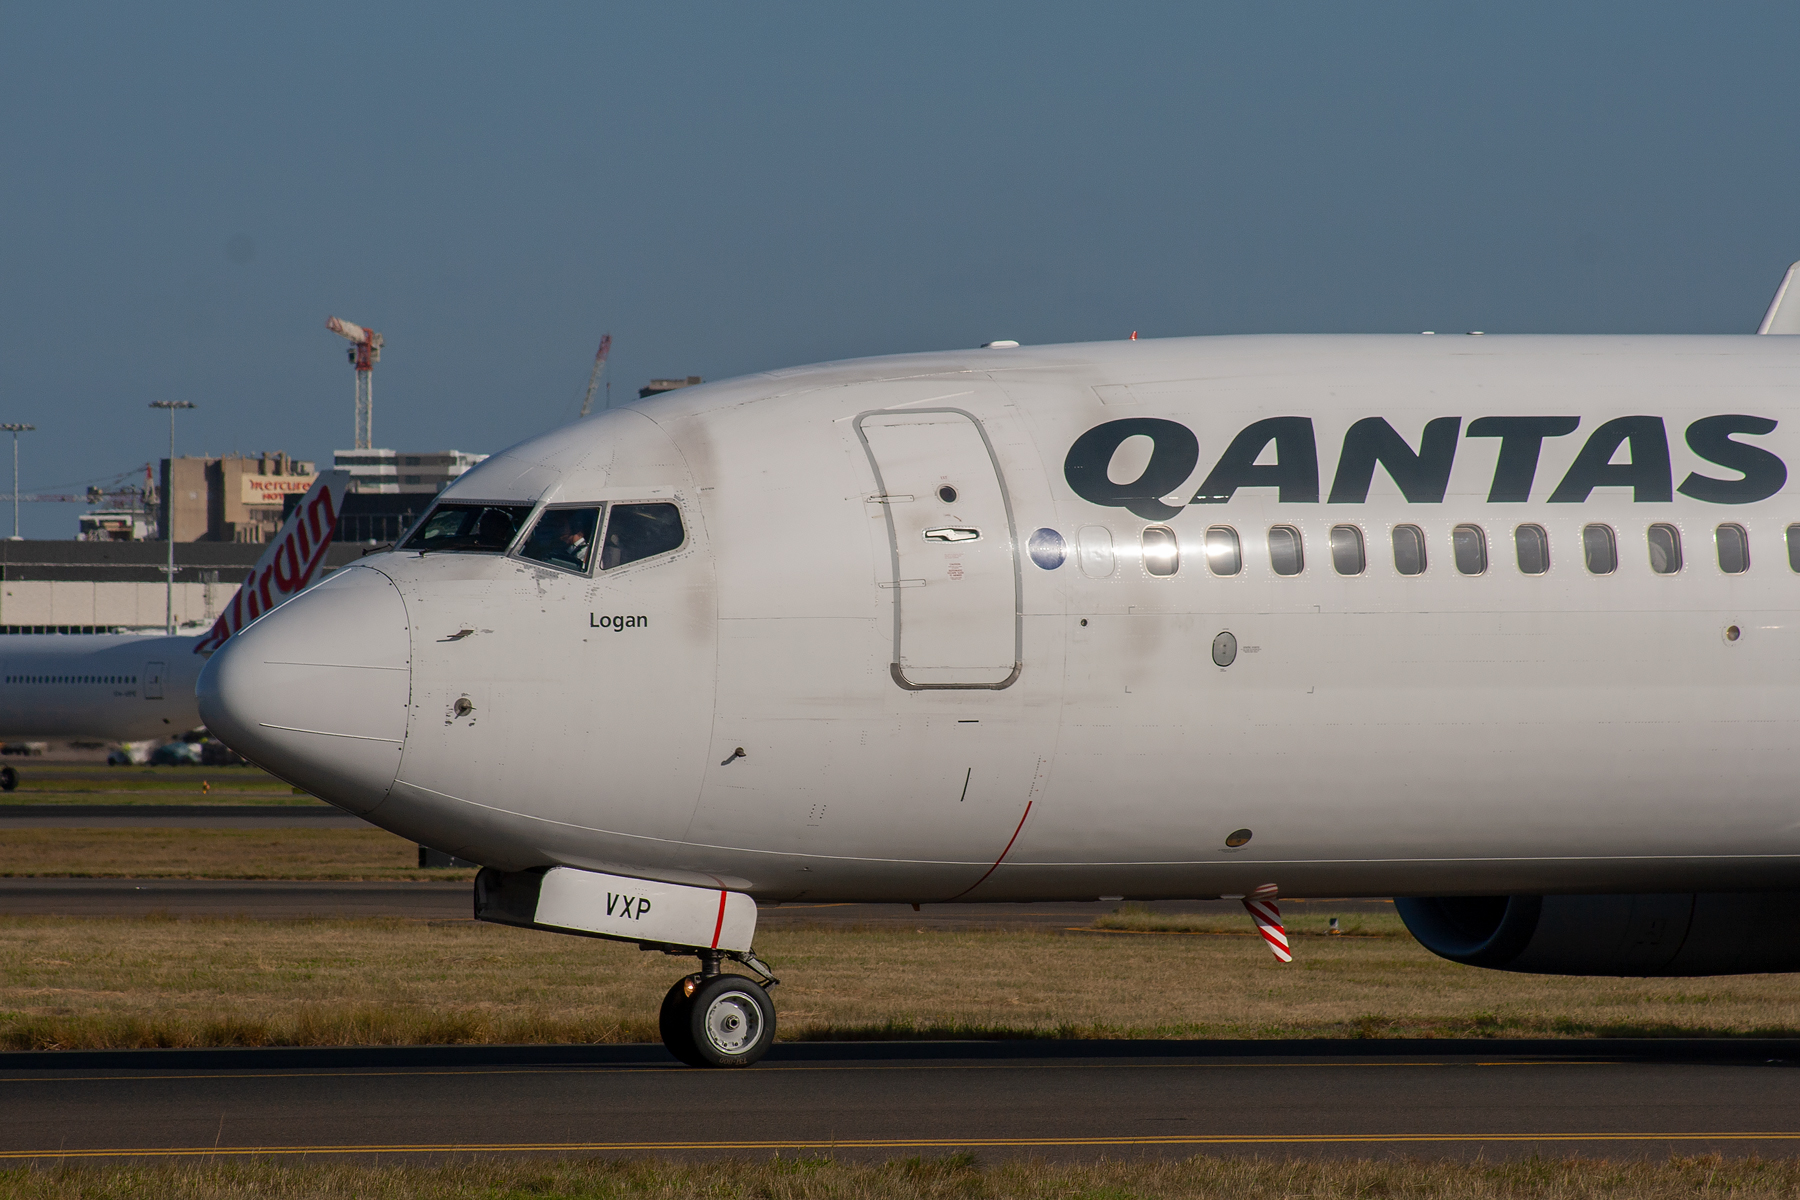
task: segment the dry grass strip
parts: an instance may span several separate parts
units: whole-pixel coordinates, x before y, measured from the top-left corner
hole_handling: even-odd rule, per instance
[[[759,1200],[1148,1200],[1332,1200],[1377,1197],[1399,1200],[1664,1200],[1721,1196],[1750,1200],[1800,1195],[1800,1160],[1728,1160],[1713,1156],[1674,1158],[1658,1162],[1530,1159],[1516,1162],[1386,1159],[1342,1160],[1204,1157],[1169,1162],[1111,1161],[1071,1164],[1026,1160],[988,1165],[968,1154],[866,1165],[817,1157],[682,1163],[663,1160],[478,1161],[435,1166],[221,1162],[187,1165],[76,1167],[0,1171],[0,1193],[18,1200],[281,1200],[366,1200],[556,1198]]]
[[[1133,933],[1169,933],[1232,936],[1260,939],[1248,917],[1242,914],[1160,912],[1141,904],[1126,903],[1093,920],[1092,927],[1099,930]],[[1284,917],[1284,926],[1290,937],[1366,937],[1411,938],[1396,914],[1349,913],[1341,916],[1336,932],[1329,929],[1330,901],[1309,902],[1304,913],[1297,913],[1290,907]]]
[[[192,766],[107,766],[96,764],[45,763],[27,758],[9,760],[21,777],[16,791],[0,794],[0,809],[7,805],[59,803],[234,804],[319,803],[258,768],[249,766],[210,767]]]
[[[1256,938],[1229,937],[803,927],[764,930],[758,944],[783,981],[775,993],[782,1037],[791,1039],[1020,1038],[1208,1038],[1554,1036],[1793,1036],[1800,1031],[1800,990],[1793,975],[1654,980],[1524,976],[1464,967],[1437,959],[1404,937],[1298,937],[1296,962],[1278,965]],[[424,923],[390,919],[294,921],[0,917],[0,1048],[61,1048],[492,1043],[606,1043],[655,1041],[654,1016],[664,990],[692,964],[618,943],[469,922]]]
[[[417,845],[374,827],[345,829],[126,828],[8,828],[0,842],[0,877],[300,879],[343,880],[473,879],[473,871],[417,868]]]

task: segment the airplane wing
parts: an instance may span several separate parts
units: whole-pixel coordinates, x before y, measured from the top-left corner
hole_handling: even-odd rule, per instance
[[[210,654],[241,628],[309,586],[319,575],[335,531],[350,476],[346,471],[321,472],[253,568],[249,576],[210,631],[195,644],[194,653]]]

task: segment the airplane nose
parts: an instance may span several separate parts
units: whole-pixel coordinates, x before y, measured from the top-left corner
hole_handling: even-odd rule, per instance
[[[199,712],[209,730],[242,756],[319,797],[366,816],[386,797],[398,769],[406,730],[411,681],[410,632],[404,601],[391,579],[372,568],[350,567],[297,596],[231,638],[205,663],[197,682]]]

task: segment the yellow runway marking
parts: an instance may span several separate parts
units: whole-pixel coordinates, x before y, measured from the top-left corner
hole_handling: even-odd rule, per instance
[[[1170,1136],[1149,1137],[833,1139],[532,1143],[475,1143],[360,1145],[151,1147],[0,1151],[0,1160],[115,1157],[179,1157],[275,1155],[514,1153],[603,1153],[705,1151],[1107,1147],[1154,1146],[1428,1144],[1455,1143],[1589,1143],[1727,1141],[1800,1141],[1800,1132],[1681,1133],[1268,1135]]]

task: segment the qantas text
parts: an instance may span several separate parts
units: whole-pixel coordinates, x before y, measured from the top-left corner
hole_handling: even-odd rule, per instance
[[[1614,418],[1595,427],[1546,501],[1579,504],[1597,487],[1630,487],[1635,502],[1671,502],[1676,494],[1719,505],[1752,503],[1776,494],[1787,480],[1786,464],[1770,450],[1734,438],[1767,435],[1777,427],[1776,420],[1737,413],[1704,417],[1686,426],[1685,441],[1694,454],[1737,478],[1691,473],[1674,486],[1668,437],[1662,417],[1637,415]],[[1428,420],[1414,446],[1383,417],[1356,420],[1345,434],[1326,502],[1365,503],[1378,465],[1385,469],[1408,503],[1442,503],[1461,438],[1497,439],[1499,446],[1488,502],[1524,502],[1530,498],[1544,440],[1574,434],[1581,420],[1573,416],[1485,416],[1463,425],[1460,416]],[[1110,421],[1088,430],[1072,444],[1065,461],[1064,477],[1077,496],[1099,505],[1121,507],[1145,519],[1165,520],[1184,510],[1166,501],[1192,474],[1199,460],[1199,440],[1189,427],[1168,419],[1141,417]],[[1322,479],[1312,419],[1281,415],[1257,421],[1239,431],[1187,503],[1226,504],[1241,487],[1274,487],[1282,503],[1318,503]],[[1154,448],[1139,478],[1122,484],[1109,479],[1108,466],[1123,441],[1138,436],[1150,437]],[[1613,463],[1621,447],[1628,447],[1629,462]],[[1273,444],[1273,462],[1257,462]]]

